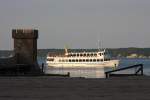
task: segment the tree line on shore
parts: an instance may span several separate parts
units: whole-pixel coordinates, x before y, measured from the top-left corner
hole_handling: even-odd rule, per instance
[[[125,58],[133,54],[135,54],[138,56],[136,57],[140,57],[143,58],[141,57],[145,58],[143,57],[148,58],[150,57],[150,48],[107,48],[106,50],[112,57],[117,58]],[[38,55],[41,56],[46,56],[48,52],[59,53],[63,53],[65,52],[64,49],[39,49],[38,51]],[[98,49],[68,49],[68,51],[73,52],[90,51],[88,52],[93,51],[98,51]]]
[[[122,58],[129,57],[129,56],[134,54],[135,56],[136,54],[136,57],[150,58],[150,48],[135,48],[131,47],[133,48],[107,48],[106,51],[113,57],[118,58],[116,57]],[[47,56],[48,52],[57,53],[63,53],[65,52],[64,49],[38,49],[38,56],[43,57]],[[99,49],[68,49],[69,52],[76,52],[87,51],[91,52],[89,51],[96,51]],[[14,52],[10,50],[0,50],[0,54],[1,58],[3,56],[8,56],[12,54]]]

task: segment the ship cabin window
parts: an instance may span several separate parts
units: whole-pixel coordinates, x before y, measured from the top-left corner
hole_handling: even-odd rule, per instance
[[[90,62],[92,62],[92,59],[90,59]]]
[[[89,62],[89,59],[86,59],[86,62]]]
[[[85,59],[83,59],[83,62],[85,62]]]
[[[81,58],[83,55],[84,54],[80,54]]]
[[[72,59],[72,62],[75,62],[75,59]]]
[[[69,62],[71,62],[71,59],[69,59]]]
[[[103,62],[103,59],[100,60]]]
[[[101,53],[98,54],[101,56]]]
[[[100,53],[103,55],[104,55],[104,53]]]
[[[83,54],[83,56],[86,56],[86,54]]]
[[[78,62],[78,59],[76,59],[76,62]]]
[[[90,54],[87,54],[87,56],[90,56]]]
[[[79,62],[82,62],[82,59],[79,59]]]
[[[96,62],[96,59],[93,59],[93,62]]]
[[[101,59],[97,59],[97,62],[101,61],[99,60]]]
[[[90,56],[93,56],[93,53],[91,53]]]
[[[50,61],[54,61],[54,59],[53,58],[49,58],[46,60]]]
[[[97,54],[94,54],[94,56],[97,56]]]
[[[104,61],[109,61],[111,59],[104,59]]]
[[[77,54],[77,58],[79,55],[80,54]]]

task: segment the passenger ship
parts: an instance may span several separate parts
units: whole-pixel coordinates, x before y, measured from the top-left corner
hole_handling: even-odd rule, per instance
[[[55,53],[55,55],[51,53],[48,53],[46,62],[49,68],[50,67],[62,67],[60,68],[65,67],[63,68],[68,67],[76,67],[74,68],[80,67],[78,68],[85,67],[99,67],[97,68],[102,67],[117,67],[119,63],[119,60],[116,60],[110,59],[110,57],[105,50],[99,50],[96,52],[68,52],[67,48],[66,50],[65,48],[65,53],[62,55],[56,55]]]

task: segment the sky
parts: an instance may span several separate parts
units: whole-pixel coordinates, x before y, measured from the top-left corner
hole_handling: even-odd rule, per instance
[[[98,48],[98,41],[100,41],[100,48],[119,48],[134,47],[138,47],[143,48],[150,47],[150,0],[0,0],[0,50],[12,50],[13,48],[12,29],[16,29],[21,28],[26,29],[31,28],[39,30],[38,47],[39,49],[56,48],[64,48],[65,45],[69,48]]]

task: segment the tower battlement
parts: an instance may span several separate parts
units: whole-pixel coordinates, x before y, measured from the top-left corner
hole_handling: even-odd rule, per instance
[[[12,36],[14,39],[18,39],[16,38],[21,39],[33,39],[31,38],[35,39],[33,38],[37,39],[38,37],[38,30],[32,29],[13,29],[12,32]]]

